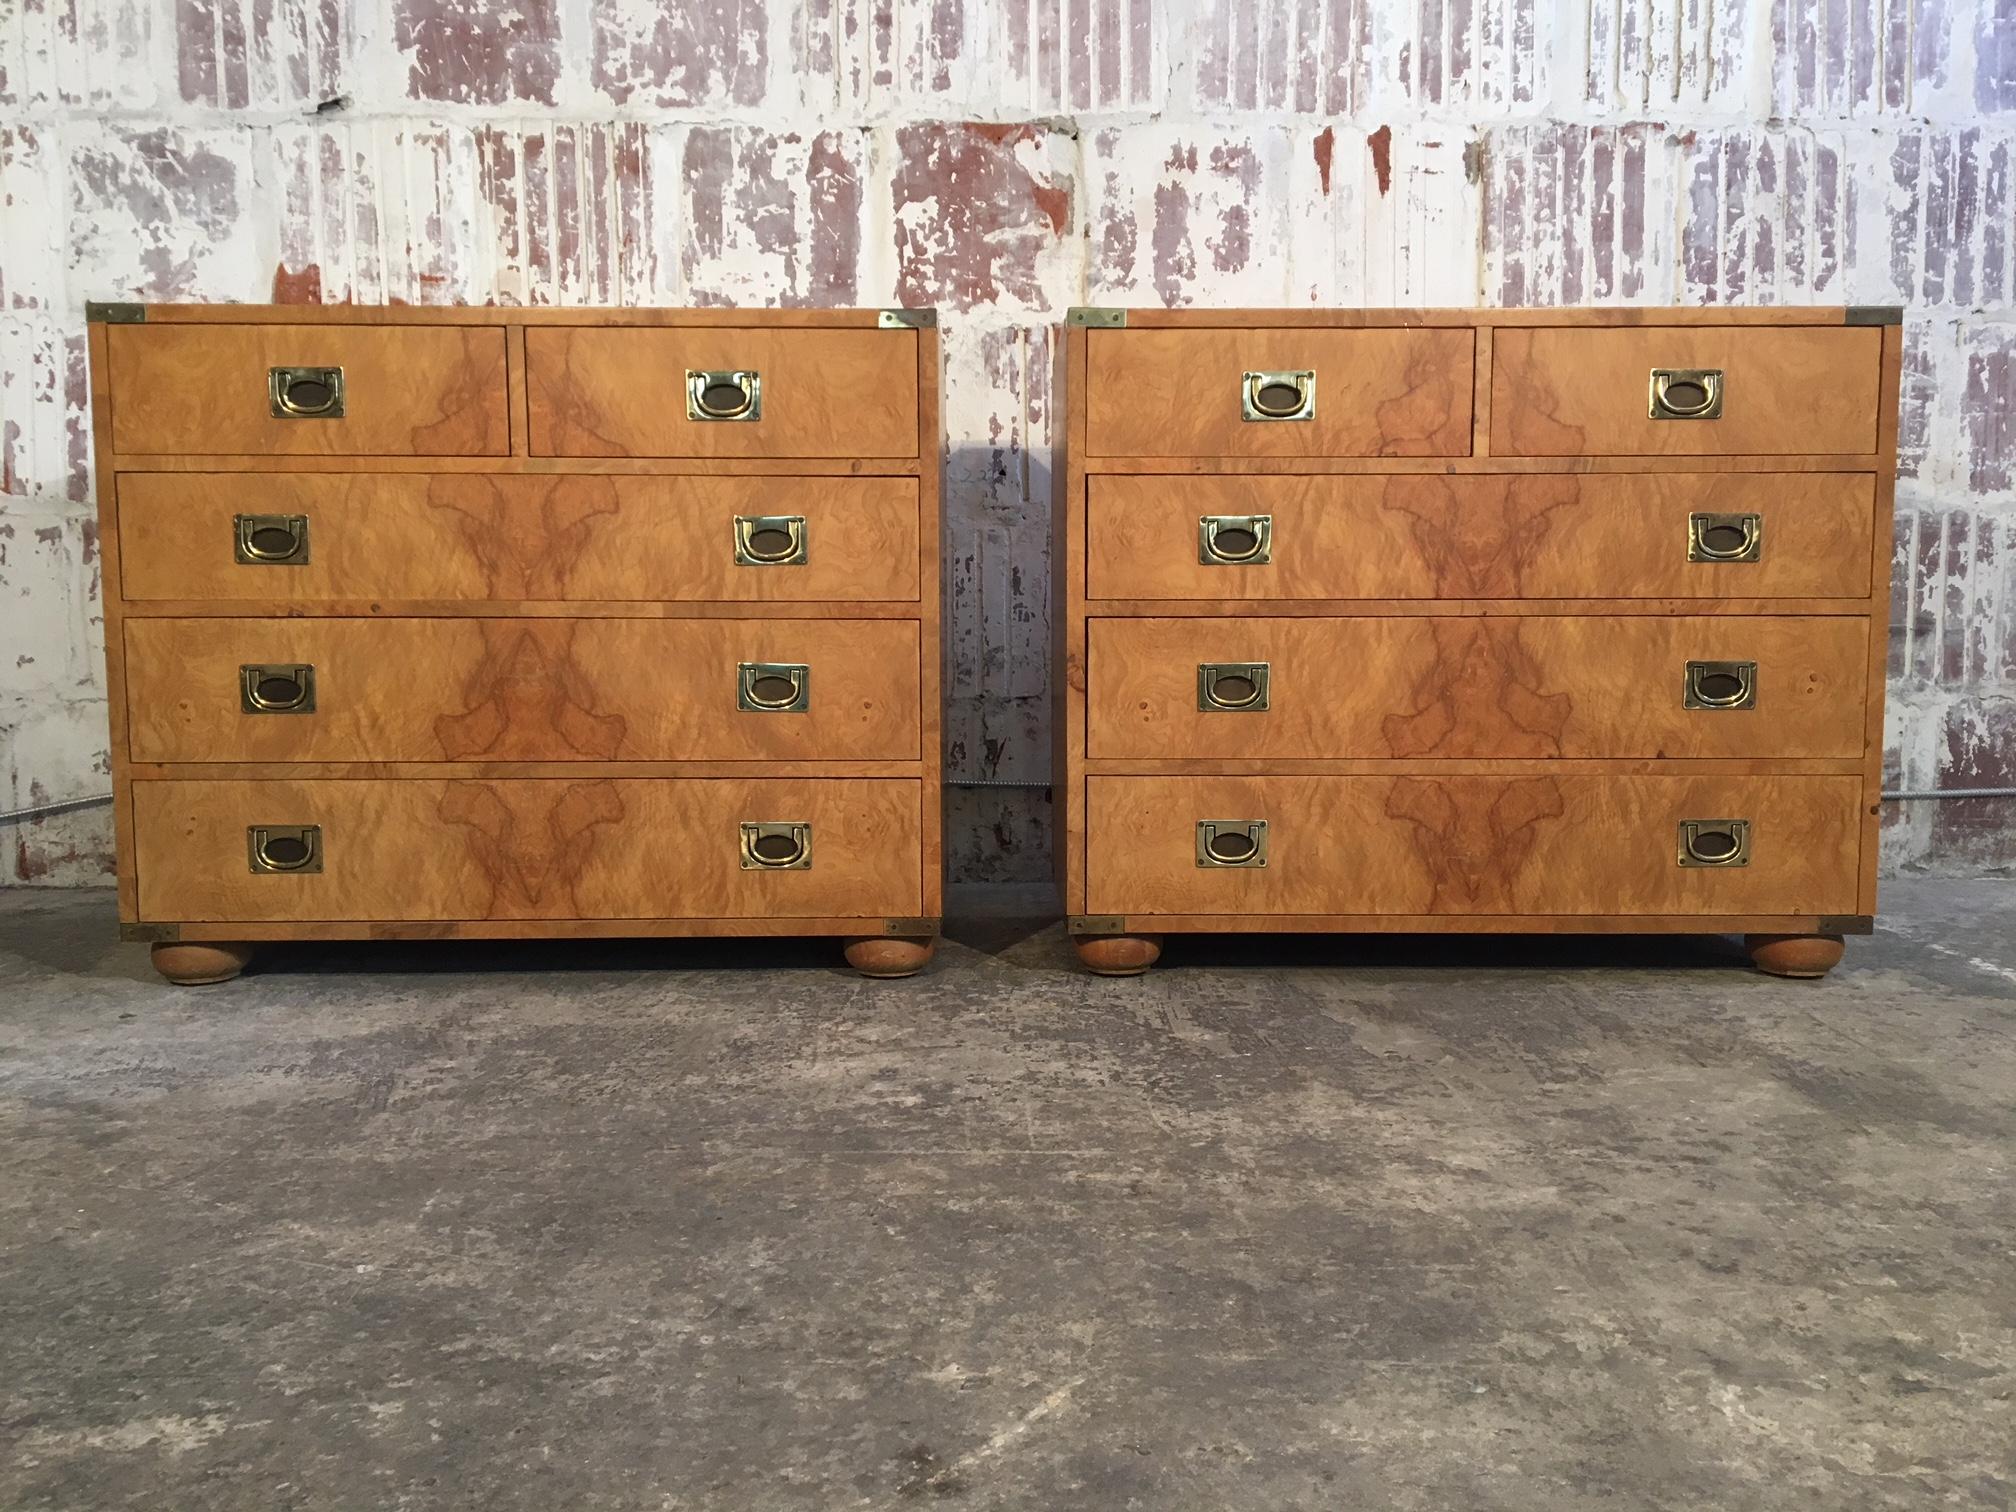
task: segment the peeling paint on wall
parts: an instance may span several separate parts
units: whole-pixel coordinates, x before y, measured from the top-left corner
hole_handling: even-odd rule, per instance
[[[82,322],[86,298],[550,304],[936,305],[944,312],[948,766],[954,774],[1035,783],[1049,776],[1050,361],[1069,304],[1247,305],[1903,303],[1907,308],[1888,759],[1910,787],[2016,782],[2016,15],[2005,0],[1413,0],[1294,0],[1258,7],[1225,0],[526,0],[27,0],[0,14],[0,804],[28,805],[101,789],[108,764]],[[1047,877],[1048,810],[1039,789],[954,793],[947,851],[960,878]],[[2016,806],[1984,801],[1899,807],[1885,817],[1890,865],[2016,868]],[[8,876],[43,882],[99,881],[110,864],[102,811],[5,831]]]

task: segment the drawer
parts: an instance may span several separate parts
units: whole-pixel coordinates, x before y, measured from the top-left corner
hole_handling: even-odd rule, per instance
[[[133,785],[133,829],[140,915],[156,922],[846,917],[917,915],[922,905],[920,785],[906,780],[543,780],[141,781]],[[306,861],[292,870],[256,870],[254,828],[264,831],[264,854],[274,862]],[[744,844],[760,858],[804,864],[753,864]],[[743,825],[773,826],[746,836]]]
[[[107,326],[113,446],[120,454],[241,454],[337,456],[502,455],[510,452],[504,334],[500,327],[152,324]]]
[[[1191,600],[1866,597],[1871,586],[1873,474],[1701,474],[1653,475],[1506,475],[1366,477],[1095,477],[1089,480],[1086,556],[1090,598]]]
[[[1394,758],[1859,757],[1863,753],[1869,622],[1862,617],[1468,617],[1095,619],[1089,623],[1088,754],[1096,758]],[[1695,703],[1751,692],[1752,706],[1688,707],[1689,662],[1697,662]],[[1221,706],[1202,709],[1209,680]],[[1721,669],[1729,663],[1754,663],[1754,672]]]
[[[1088,453],[1103,456],[1347,457],[1352,456],[1459,456],[1471,453],[1474,337],[1470,329],[1265,327],[1090,332],[1086,432]],[[1291,418],[1267,418],[1266,407],[1283,411]]]
[[[124,473],[118,479],[121,585],[127,600],[289,601],[398,600],[817,602],[916,601],[919,596],[918,489],[914,479],[415,475],[282,473],[265,475]]]
[[[127,719],[132,760],[148,762],[791,760],[917,759],[920,753],[920,642],[914,621],[471,618],[379,620],[294,618],[128,619],[125,624]],[[247,711],[246,667],[274,669],[265,697],[269,710]],[[754,701],[789,705],[800,689],[802,709],[748,707]]]
[[[1088,778],[1087,912],[1106,914],[1615,915],[1847,914],[1856,912],[1862,784],[1855,777],[1479,776]],[[1200,846],[1212,856],[1265,864],[1200,865]]]
[[[1689,327],[1501,329],[1495,333],[1491,391],[1492,453],[1513,456],[1870,454],[1878,449],[1882,331],[1866,327]],[[1663,407],[1655,397],[1660,373],[1709,375],[1704,381],[1677,377],[1668,384]],[[1674,417],[1689,408],[1704,411],[1697,418]]]
[[[732,458],[916,457],[919,453],[918,343],[914,330],[584,327],[540,326],[527,331],[531,450],[537,455]]]

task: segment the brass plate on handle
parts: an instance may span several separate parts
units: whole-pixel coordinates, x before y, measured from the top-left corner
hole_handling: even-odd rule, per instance
[[[1241,414],[1245,421],[1308,421],[1314,418],[1316,399],[1316,375],[1314,370],[1282,370],[1278,371],[1247,371],[1241,377]]]
[[[315,670],[312,664],[240,664],[241,712],[256,715],[314,713],[316,706]]]
[[[686,416],[688,420],[704,422],[753,422],[761,419],[762,397],[760,372],[747,370],[686,370]]]
[[[323,871],[323,847],[320,827],[313,825],[254,825],[247,828],[248,858],[250,872],[268,874],[317,874]]]
[[[1713,661],[1691,660],[1687,662],[1683,688],[1683,707],[1690,710],[1747,710],[1756,708],[1758,670],[1755,661]]]
[[[345,371],[339,366],[276,366],[269,368],[269,412],[274,419],[320,419],[345,417]]]
[[[1682,820],[1678,828],[1678,864],[1684,868],[1741,867],[1749,865],[1751,849],[1751,824],[1746,818]]]
[[[310,559],[309,518],[305,515],[237,514],[233,516],[234,561],[248,565],[307,565]]]
[[[1755,562],[1761,559],[1762,533],[1762,515],[1756,512],[1727,514],[1694,512],[1689,515],[1687,560],[1691,562]]]
[[[1265,820],[1220,820],[1196,822],[1196,866],[1209,869],[1263,869],[1268,865],[1269,823]]]
[[[1199,664],[1197,671],[1197,707],[1199,711],[1244,713],[1267,711],[1270,698],[1270,666],[1266,663],[1241,663],[1237,664]]]
[[[1272,517],[1264,514],[1248,516],[1202,516],[1199,520],[1199,563],[1206,565],[1260,565],[1271,563]]]
[[[812,825],[808,822],[742,822],[740,826],[740,865],[742,870],[787,870],[810,869],[812,862]]]
[[[1656,420],[1696,420],[1720,418],[1723,412],[1724,372],[1718,369],[1681,370],[1677,369],[1652,369],[1650,375],[1649,417]]]

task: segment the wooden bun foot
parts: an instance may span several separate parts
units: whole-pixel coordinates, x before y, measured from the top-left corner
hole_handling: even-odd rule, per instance
[[[247,944],[218,942],[158,943],[151,946],[151,961],[155,969],[172,984],[187,986],[220,983],[238,977],[253,956],[253,948]]]
[[[1089,971],[1102,976],[1133,976],[1143,974],[1156,962],[1161,952],[1161,937],[1156,935],[1115,935],[1111,936],[1076,936],[1074,941],[1080,960]]]
[[[1751,934],[1745,936],[1745,945],[1757,969],[1772,975],[1795,978],[1821,978],[1842,959],[1844,951],[1843,937],[1835,934],[1808,934],[1786,935]]]
[[[847,962],[862,975],[873,978],[900,978],[916,974],[931,960],[935,952],[935,939],[930,937],[884,937],[853,937],[845,942],[844,951]]]

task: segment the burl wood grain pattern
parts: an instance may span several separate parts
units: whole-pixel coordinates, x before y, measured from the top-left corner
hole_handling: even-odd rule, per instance
[[[1856,898],[1861,784],[1858,777],[1774,777],[1555,775],[1439,777],[1425,774],[1387,777],[1095,777],[1088,779],[1088,908],[1095,913],[1142,917],[1164,914],[1638,915],[1795,914],[1851,912]],[[1682,868],[1678,863],[1677,829],[1684,819],[1750,819],[1752,860],[1744,867]],[[1196,822],[1267,820],[1270,851],[1265,869],[1198,868],[1194,859]]]
[[[913,780],[561,780],[508,781],[138,781],[132,792],[140,907],[144,917],[196,921],[567,920],[917,915],[920,907],[920,784]],[[257,874],[247,866],[247,825],[312,824],[322,828],[323,871],[315,874]],[[741,822],[810,823],[813,865],[803,870],[744,870],[739,862]]]
[[[1474,334],[1468,330],[1389,329],[1327,330],[1257,328],[1242,330],[1090,331],[1085,443],[1089,455],[1147,457],[1214,456],[1243,457],[1460,456],[1470,452]],[[1241,409],[1242,376],[1246,371],[1315,371],[1316,414],[1308,421],[1245,421]]]
[[[156,453],[351,456],[503,455],[510,451],[503,330],[492,327],[401,329],[371,326],[291,325],[147,325],[108,326],[111,439],[121,456]],[[342,367],[345,411],[340,418],[281,419],[271,416],[267,377],[272,366]]]
[[[525,334],[532,453],[539,456],[753,458],[913,457],[919,455],[918,333],[909,331],[718,328],[657,329],[587,325],[531,328]],[[755,371],[761,375],[761,418],[750,422],[687,419],[687,371]]]
[[[1505,475],[1365,477],[1100,477],[1090,480],[1086,543],[1088,593],[1093,599],[1194,600],[1689,598],[1862,598],[1869,592],[1874,481],[1868,473],[1679,473],[1658,475]],[[1760,515],[1763,547],[1756,562],[1688,561],[1688,522],[1696,512]],[[1270,515],[1271,561],[1227,566],[1199,562],[1199,517]]]
[[[128,619],[125,628],[130,755],[146,762],[779,760],[918,759],[920,634],[913,620],[369,619],[304,618]],[[312,665],[317,699],[313,713],[241,713],[240,667],[247,664]],[[810,668],[809,708],[801,713],[743,711],[737,705],[740,662],[802,664]]]
[[[1735,327],[1497,330],[1490,397],[1492,452],[1506,456],[1869,454],[1877,449],[1883,331],[1869,327],[1771,329]],[[1719,369],[1725,373],[1723,412],[1718,419],[1654,420],[1648,414],[1652,369]]]
[[[1859,757],[1863,750],[1868,624],[1858,617],[1623,616],[1095,619],[1089,625],[1088,755],[1095,758],[1388,758]],[[1691,659],[1757,662],[1757,707],[1748,711],[1683,708],[1685,665]],[[1269,663],[1271,705],[1262,712],[1207,712],[1197,709],[1199,663]]]
[[[495,601],[914,602],[919,598],[918,483],[910,478],[791,478],[339,473],[125,473],[118,476],[123,593],[131,601]],[[306,564],[245,564],[235,559],[233,519],[239,514],[303,516],[309,522]],[[798,565],[737,565],[734,521],[738,517],[803,516],[808,560]]]

